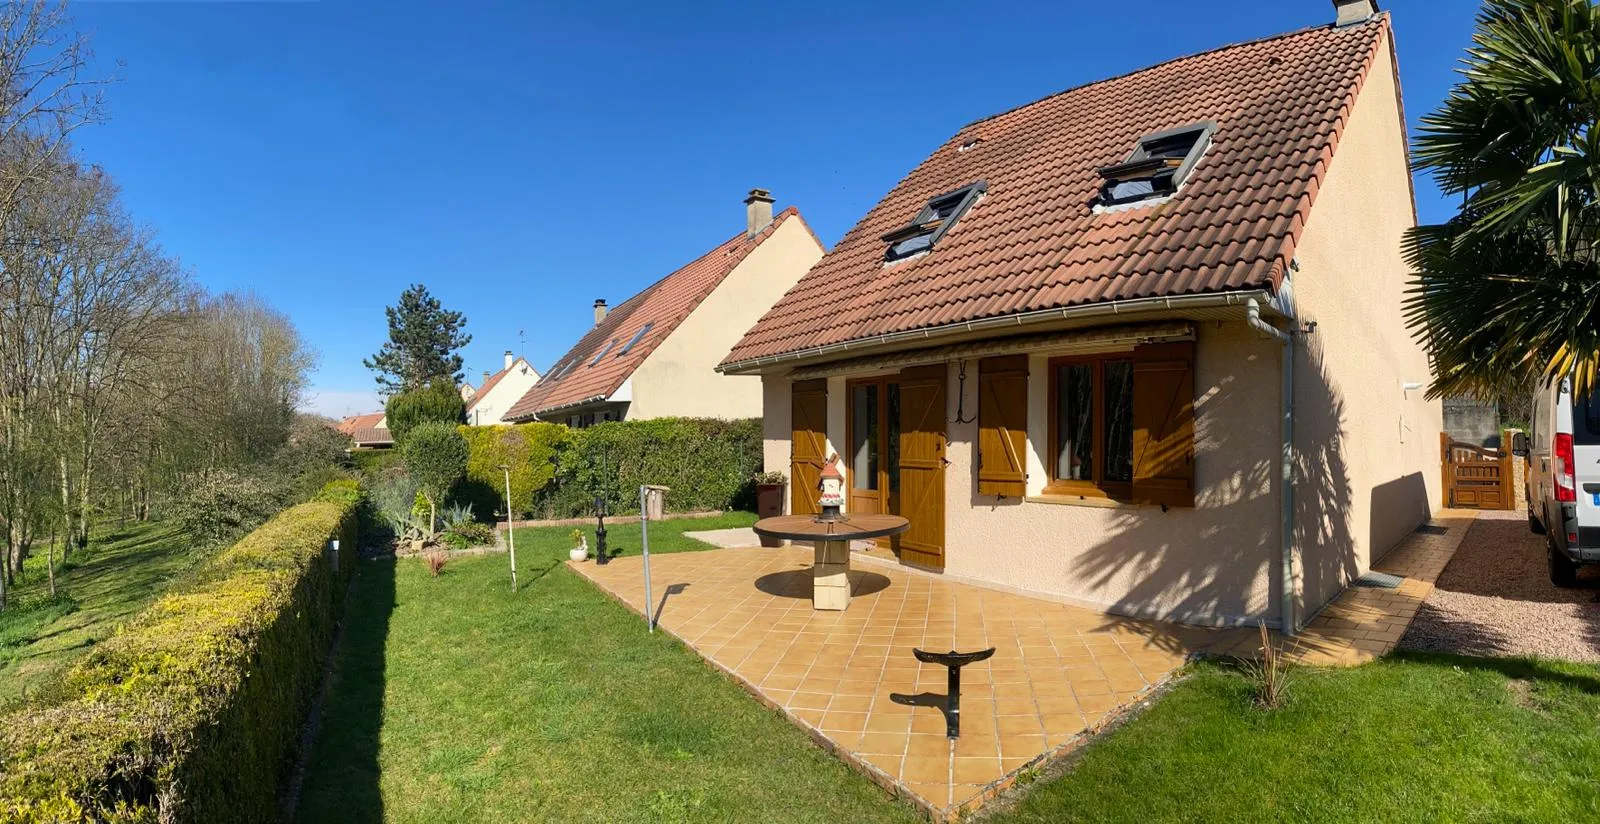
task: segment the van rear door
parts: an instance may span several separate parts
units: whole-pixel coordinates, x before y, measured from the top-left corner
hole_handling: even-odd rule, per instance
[[[1595,390],[1587,400],[1573,404],[1573,417],[1574,451],[1580,533],[1579,545],[1590,550],[1600,548],[1600,390]]]

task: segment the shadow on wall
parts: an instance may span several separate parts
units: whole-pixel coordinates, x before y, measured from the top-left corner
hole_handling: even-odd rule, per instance
[[[1272,392],[1269,409],[1256,408],[1234,397],[1234,381],[1225,379],[1202,399],[1207,410],[1196,458],[1210,483],[1197,491],[1195,511],[1164,512],[1154,507],[1117,510],[1103,539],[1083,555],[1079,572],[1097,587],[1110,586],[1133,570],[1134,582],[1109,610],[1119,614],[1190,623],[1214,623],[1219,617],[1253,625],[1258,618],[1275,624],[1281,612],[1280,521],[1276,490],[1280,476],[1277,392]],[[1297,443],[1315,445],[1296,459],[1298,546],[1297,565],[1308,581],[1354,576],[1358,565],[1349,514],[1352,493],[1342,443],[1345,405],[1328,381],[1317,342],[1312,341],[1297,364]],[[1154,627],[1153,643],[1174,650],[1188,649],[1182,638]],[[1230,420],[1242,415],[1266,416],[1272,423],[1266,427],[1230,426]],[[1277,350],[1240,368],[1278,370]],[[1267,601],[1251,600],[1250,592],[1263,577],[1269,581]],[[1193,519],[1193,529],[1168,519]],[[1263,495],[1273,504],[1261,507]]]
[[[1393,549],[1418,527],[1428,521],[1432,512],[1425,480],[1421,473],[1417,472],[1375,487],[1371,492],[1369,536],[1368,546],[1372,562],[1376,562]]]

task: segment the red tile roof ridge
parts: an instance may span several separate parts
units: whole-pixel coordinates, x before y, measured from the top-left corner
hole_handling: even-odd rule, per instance
[[[1287,39],[1330,28],[1337,28],[1336,24],[1328,23],[1315,25],[1267,36],[1232,42],[1196,52],[1172,57],[1162,61],[1117,75],[1101,78],[1063,89],[995,113],[974,120],[964,125],[954,133],[958,135],[970,128],[1052,99],[1096,86],[1123,80],[1140,74],[1157,70],[1178,62],[1194,59],[1236,48],[1263,44],[1277,40]],[[1374,23],[1380,23],[1387,28],[1392,23],[1391,12],[1381,11],[1370,20],[1344,27],[1356,28]]]

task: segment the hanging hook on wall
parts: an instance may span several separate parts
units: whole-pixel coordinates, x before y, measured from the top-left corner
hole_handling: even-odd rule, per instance
[[[953,422],[960,424],[967,424],[977,421],[976,417],[970,418],[966,418],[964,414],[964,406],[966,377],[966,370],[967,360],[961,360],[958,375],[958,406],[956,417]]]

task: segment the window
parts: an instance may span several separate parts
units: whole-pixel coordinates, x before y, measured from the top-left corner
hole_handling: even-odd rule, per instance
[[[617,353],[617,358],[625,355],[650,331],[653,326],[653,322],[647,324],[637,331]]]
[[[889,244],[885,259],[890,261],[900,260],[932,249],[937,243],[987,189],[986,182],[980,181],[960,189],[932,198],[908,225],[882,236],[883,240]]]
[[[617,343],[617,339],[614,338],[592,359],[588,365],[591,368],[598,364],[610,351]]]
[[[851,386],[851,404],[852,424],[850,430],[852,439],[851,450],[850,479],[852,488],[858,490],[877,490],[879,486],[879,459],[878,384]]]
[[[1581,445],[1600,445],[1600,389],[1596,389],[1585,401],[1574,404],[1574,426],[1576,442]]]
[[[1133,465],[1132,397],[1133,359],[1126,353],[1117,355],[1059,359],[1050,361],[1051,388],[1052,464],[1048,491],[1120,498],[1132,497]]]
[[[1120,205],[1173,195],[1184,182],[1209,145],[1216,124],[1204,123],[1158,133],[1141,138],[1129,158],[1122,163],[1101,169],[1099,173],[1104,180],[1100,194],[1100,204],[1106,206]]]

